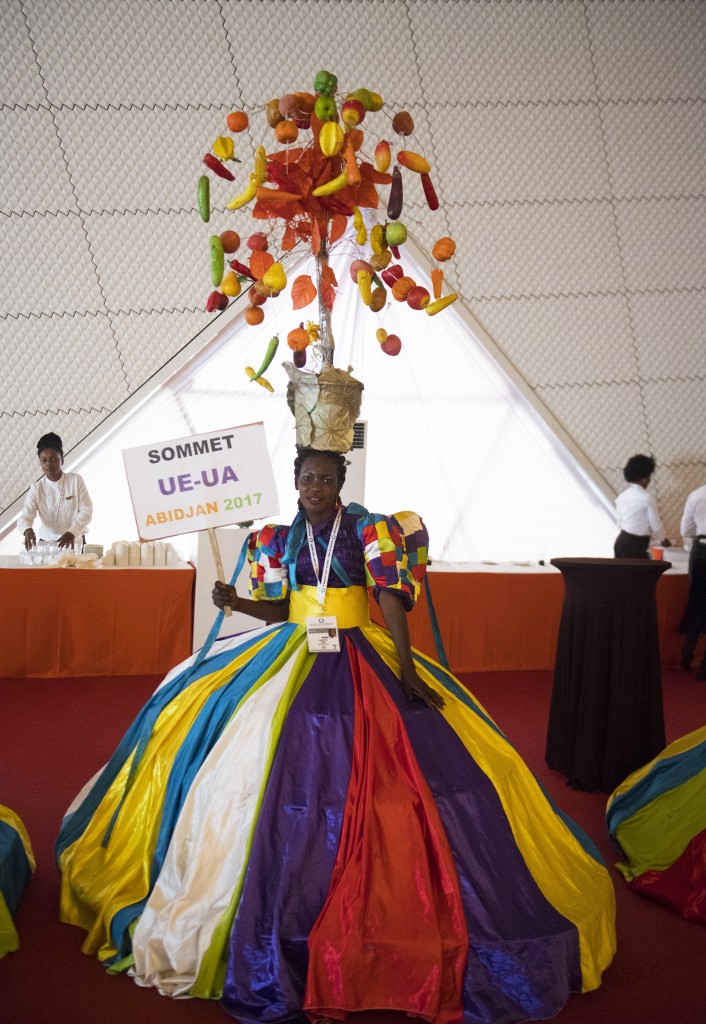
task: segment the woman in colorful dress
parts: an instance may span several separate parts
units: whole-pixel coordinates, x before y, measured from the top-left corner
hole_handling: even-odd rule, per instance
[[[87,930],[84,952],[95,953],[115,970],[129,968],[137,983],[173,996],[216,998],[241,1023],[341,1021],[452,1024],[544,1019],[558,1013],[570,993],[596,989],[615,951],[614,892],[608,873],[591,841],[553,806],[518,754],[466,688],[435,661],[411,649],[405,615],[418,596],[426,560],[427,530],[412,512],[385,517],[339,501],[346,460],[338,453],[302,450],[294,465],[301,510],[290,527],[268,526],[249,537],[251,601],[236,595],[231,585],[215,584],[214,602],[253,614],[264,624],[245,634],[218,641],[170,673],[140,714],[106,767],[85,787],[66,815],[56,849],[62,873],[62,918]],[[368,591],[376,598],[388,629],[370,623]]]

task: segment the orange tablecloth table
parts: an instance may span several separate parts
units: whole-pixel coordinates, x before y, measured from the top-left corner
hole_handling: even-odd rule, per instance
[[[191,566],[162,568],[103,568],[99,569],[0,567],[0,677],[130,676],[164,673],[191,653],[194,571]]]
[[[502,566],[485,567],[481,563],[447,572],[441,563],[435,563],[429,574],[432,596],[444,644],[451,668],[456,673],[502,670],[553,670],[564,594],[562,574],[553,567],[514,567],[505,571]],[[682,639],[677,630],[686,603],[688,575],[671,570],[662,576],[656,587],[661,659],[665,665],[678,662]],[[408,619],[413,646],[432,656],[436,654],[426,600],[424,594]]]

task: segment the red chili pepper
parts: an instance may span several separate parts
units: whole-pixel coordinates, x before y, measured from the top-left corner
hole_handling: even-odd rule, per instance
[[[254,281],[256,278],[252,271],[245,265],[237,260],[234,259],[228,262],[232,269],[238,274],[248,278],[250,280]]]
[[[399,260],[401,258],[398,246],[390,245],[390,250],[395,258]]]
[[[234,175],[211,153],[207,153],[202,160],[204,164],[217,175],[229,181],[234,181],[235,179]]]
[[[434,186],[428,173],[421,173],[421,180],[425,196],[429,209],[433,211],[437,210],[439,207],[439,201]]]

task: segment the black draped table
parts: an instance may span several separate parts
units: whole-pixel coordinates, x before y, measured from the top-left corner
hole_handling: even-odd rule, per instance
[[[546,749],[546,763],[566,775],[569,785],[577,789],[611,792],[627,775],[656,756],[665,744],[656,596],[656,582],[671,563],[644,559],[558,558],[551,561],[562,573],[565,591],[557,647]]]

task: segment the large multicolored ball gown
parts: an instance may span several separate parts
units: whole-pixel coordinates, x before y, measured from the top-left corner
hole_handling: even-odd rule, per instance
[[[608,873],[591,841],[554,806],[506,738],[465,687],[436,662],[415,651],[418,675],[446,699],[443,711],[407,702],[400,686],[398,656],[389,632],[369,621],[368,591],[392,590],[411,609],[424,575],[427,538],[422,522],[410,512],[386,518],[349,504],[336,541],[324,612],[338,618],[341,652],[309,654],[304,620],[317,612],[316,583],[301,514],[290,527],[267,527],[250,537],[251,591],[254,600],[290,599],[289,621],[215,642],[206,653],[173,669],[140,713],[106,767],[83,789],[64,819],[57,847],[62,876],[61,918],[87,930],[84,947],[114,969],[129,968],[137,983],[173,996],[216,998],[241,1022],[350,1021],[507,1022],[551,1017],[572,993],[596,988],[615,951],[614,892]],[[331,520],[313,531],[323,556],[331,534]]]
[[[610,796],[606,813],[608,830],[624,858],[617,866],[632,890],[662,903],[687,919],[706,923],[706,725],[670,744],[653,760],[630,775]]]

